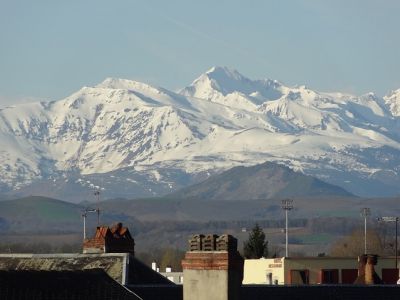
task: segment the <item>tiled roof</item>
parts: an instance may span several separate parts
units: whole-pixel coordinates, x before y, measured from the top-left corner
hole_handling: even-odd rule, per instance
[[[104,239],[107,235],[108,231],[109,233],[110,231],[108,226],[100,226],[102,227],[98,227],[96,231],[95,238],[96,239]]]
[[[132,255],[123,253],[116,253],[114,254],[109,253],[105,254],[29,254],[0,254],[0,270],[9,271],[15,270],[26,271],[34,271],[38,270],[49,271],[75,271],[99,268],[103,269],[109,276],[118,282],[124,284],[149,284],[176,285],[166,278],[136,258]]]
[[[26,271],[34,271],[38,270],[49,271],[75,271],[99,268],[103,269],[107,274],[120,283],[123,283],[124,266],[129,258],[129,254],[125,254],[121,253],[122,254],[0,254],[0,270],[9,271],[15,270]]]
[[[0,271],[0,299],[14,300],[68,300],[72,299],[77,300],[139,300],[141,298],[125,288],[112,279],[101,269],[77,271]]]
[[[153,270],[148,266],[139,260],[134,257],[131,257],[129,263],[128,275],[128,279],[127,284],[140,285],[159,285],[176,286],[175,284],[159,273]]]
[[[134,247],[135,245],[134,240],[130,234],[128,228],[122,226],[122,223],[119,223],[112,227],[104,226],[98,226],[94,237],[85,240],[83,244],[83,253],[113,253],[134,253]]]

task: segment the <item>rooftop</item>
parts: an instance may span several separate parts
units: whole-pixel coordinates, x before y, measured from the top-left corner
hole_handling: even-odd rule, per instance
[[[127,289],[112,279],[101,269],[91,269],[93,270],[76,271],[38,271],[26,270],[10,271],[0,270],[0,298],[10,300],[16,299],[43,300],[49,299],[65,300],[69,299],[102,300],[142,300],[135,293]]]

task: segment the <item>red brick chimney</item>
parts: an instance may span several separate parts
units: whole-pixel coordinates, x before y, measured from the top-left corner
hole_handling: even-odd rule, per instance
[[[118,223],[110,228],[107,226],[101,226],[97,227],[95,235],[93,238],[84,240],[83,247],[83,253],[130,253],[134,254],[134,248],[135,244],[133,239],[127,227],[123,227],[122,223]]]

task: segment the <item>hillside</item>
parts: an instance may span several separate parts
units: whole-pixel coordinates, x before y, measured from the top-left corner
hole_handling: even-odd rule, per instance
[[[216,200],[265,199],[278,199],[288,197],[305,197],[326,196],[346,197],[353,196],[352,194],[339,187],[329,184],[317,179],[292,170],[282,165],[266,162],[267,163],[249,167],[236,167],[217,175],[212,176],[206,180],[198,184],[183,189],[170,195],[170,197],[180,199]]]
[[[29,197],[11,200],[0,201],[0,218],[1,222],[0,229],[3,231],[20,232],[18,233],[29,231],[44,232],[73,231],[81,227],[81,212],[83,208],[82,206],[50,198],[32,196]]]
[[[98,208],[98,203],[86,203],[76,204],[55,199],[37,196],[31,196],[29,197],[0,201],[0,231],[8,234],[16,233],[20,234],[25,233],[44,234],[49,233],[66,233],[70,232],[75,233],[82,233],[83,227],[83,221],[82,214],[85,208]],[[129,220],[130,224],[134,224],[138,221],[135,216],[125,211],[126,207],[123,206],[116,212],[110,209],[100,206],[100,224],[109,225],[116,222],[124,222]],[[86,220],[88,228],[94,229],[97,224],[97,213],[89,213]]]

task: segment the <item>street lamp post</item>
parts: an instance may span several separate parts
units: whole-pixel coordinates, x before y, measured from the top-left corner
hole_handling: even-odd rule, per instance
[[[395,269],[399,268],[398,267],[398,225],[399,217],[382,217],[377,219],[379,220],[377,221],[388,222],[395,222]]]
[[[288,254],[288,211],[292,209],[293,209],[293,200],[289,199],[286,199],[282,200],[282,209],[285,210],[285,218],[286,224],[285,228],[286,242],[286,246],[285,257],[286,257],[290,256]]]
[[[370,213],[370,208],[362,208],[361,213],[361,214],[364,218],[364,254],[367,254],[367,219],[369,215],[370,217],[371,211]]]

